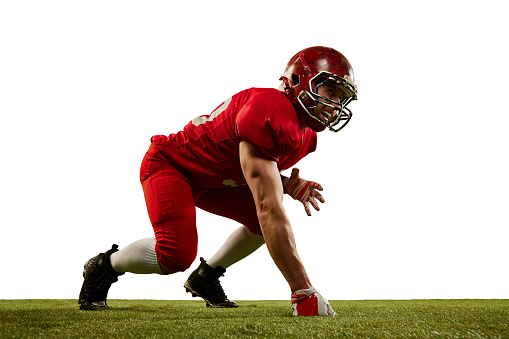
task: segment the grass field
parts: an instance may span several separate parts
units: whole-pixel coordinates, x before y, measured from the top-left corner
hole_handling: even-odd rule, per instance
[[[76,300],[0,300],[0,338],[56,337],[105,338],[149,338],[224,338],[257,337],[280,338],[286,337],[317,338],[349,337],[364,338],[509,338],[509,300],[422,300],[400,301],[330,301],[338,316],[334,317],[292,317],[288,301],[239,301],[240,309],[206,309],[204,301],[116,300],[109,300],[110,309],[98,311],[79,311]]]

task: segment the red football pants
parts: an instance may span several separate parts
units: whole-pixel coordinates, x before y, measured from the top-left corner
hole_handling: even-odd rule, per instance
[[[254,233],[261,235],[261,232],[251,191],[247,185],[235,187],[227,187],[215,189],[199,189],[193,186],[185,176],[172,166],[168,160],[152,144],[142,161],[140,176],[148,212],[154,231],[156,239],[156,252],[158,261],[168,268],[177,271],[185,271],[192,263],[196,257],[198,240],[196,225],[196,207],[217,215],[229,218],[238,222],[247,227]]]

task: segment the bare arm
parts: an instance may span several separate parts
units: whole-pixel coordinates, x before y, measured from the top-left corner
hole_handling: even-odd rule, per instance
[[[285,210],[282,203],[283,197],[283,189],[279,172],[275,162],[258,156],[255,150],[249,143],[242,141],[240,144],[240,161],[244,175],[253,195],[261,228],[267,247],[272,258],[290,286],[292,292],[302,289],[307,289],[312,287],[304,267],[298,255],[292,228]]]

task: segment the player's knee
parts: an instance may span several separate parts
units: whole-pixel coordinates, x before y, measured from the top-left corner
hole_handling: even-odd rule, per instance
[[[163,270],[166,274],[171,273],[182,272],[186,270],[191,266],[195,259],[197,254],[197,249],[179,248],[181,249],[173,249],[172,251],[164,253],[163,251],[161,254],[161,261],[162,265],[166,268],[166,272]]]
[[[177,272],[183,272],[189,268],[192,264],[194,261],[196,257],[196,252],[186,251],[180,251],[175,261],[174,268]]]

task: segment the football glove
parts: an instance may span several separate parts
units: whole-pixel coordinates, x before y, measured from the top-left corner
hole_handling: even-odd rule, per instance
[[[323,196],[317,191],[322,191],[323,187],[319,184],[312,181],[308,181],[304,179],[299,177],[299,168],[293,168],[291,174],[290,178],[283,177],[282,182],[286,193],[290,195],[293,199],[298,200],[303,204],[306,212],[308,216],[311,216],[311,212],[309,206],[310,203],[318,212],[320,209],[317,200],[323,203],[325,202]]]
[[[317,291],[313,286],[309,289],[304,289],[296,291],[292,294],[292,302],[293,316],[322,316],[331,315],[335,316],[336,314],[330,305],[327,299],[323,298]]]

